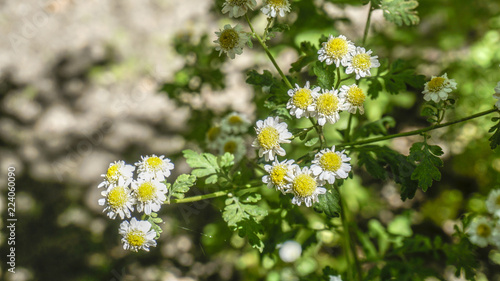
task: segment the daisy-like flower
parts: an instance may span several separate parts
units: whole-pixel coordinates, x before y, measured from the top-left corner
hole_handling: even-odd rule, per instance
[[[315,93],[316,107],[314,115],[317,119],[319,125],[324,126],[328,122],[333,124],[337,122],[340,118],[339,111],[346,106],[344,106],[344,100],[339,98],[338,91],[334,89],[328,90],[323,89],[321,94]]]
[[[265,160],[268,161],[274,158],[275,154],[282,156],[286,156],[286,151],[279,145],[282,143],[291,143],[290,139],[294,136],[287,130],[287,124],[283,122],[280,122],[278,117],[269,117],[263,121],[261,120],[256,122],[257,127],[255,128],[257,135],[257,137],[252,144],[253,147],[259,148],[259,157],[265,156]]]
[[[497,86],[495,88],[495,94],[494,92],[493,97],[497,99],[498,100],[495,104],[495,107],[496,105],[497,109],[500,109],[500,80],[497,84]]]
[[[347,58],[347,63],[346,74],[350,74],[354,72],[356,75],[356,80],[358,80],[362,77],[371,76],[370,68],[375,68],[381,66],[378,60],[378,56],[371,56],[372,52],[371,50],[367,51],[362,47],[357,47],[354,52],[350,53]]]
[[[105,206],[103,212],[107,212],[107,216],[112,219],[115,219],[118,214],[122,220],[125,217],[130,218],[131,213],[134,209],[133,205],[136,203],[134,198],[131,194],[129,187],[131,179],[126,180],[123,178],[119,178],[117,184],[111,184],[106,190],[101,192],[101,195],[105,197],[98,200],[98,204],[101,206]]]
[[[243,138],[235,136],[228,136],[221,138],[218,142],[219,154],[223,155],[224,153],[228,152],[234,155],[234,161],[237,162],[243,158],[243,157],[246,153],[246,149],[245,144]]]
[[[130,223],[127,221],[123,221],[120,225],[119,233],[124,237],[120,240],[123,242],[123,250],[130,250],[136,252],[139,250],[143,250],[148,251],[150,246],[156,247],[157,244],[155,239],[156,235],[155,231],[151,229],[152,227],[151,223],[147,221],[138,221],[135,217],[131,219]]]
[[[149,215],[153,212],[157,212],[160,210],[161,206],[166,199],[166,195],[165,195],[168,191],[166,185],[155,179],[148,179],[140,178],[136,181],[132,181],[132,195],[136,198],[137,206],[137,211],[140,212],[144,211],[145,215]]]
[[[495,189],[497,190],[492,190],[489,194],[489,195],[486,201],[486,206],[489,212],[495,216],[500,217],[500,189]]]
[[[285,13],[291,12],[290,11],[290,4],[288,0],[264,0],[264,2],[265,6],[261,9],[262,12],[269,17],[277,17],[278,13],[280,17],[285,17]]]
[[[232,59],[234,59],[236,54],[240,55],[244,46],[249,39],[248,33],[242,31],[242,27],[238,24],[233,28],[228,24],[225,25],[223,30],[214,33],[218,36],[218,39],[212,42],[219,44],[216,47],[216,51],[220,51],[219,56],[224,52]]]
[[[290,114],[294,115],[298,118],[311,116],[315,110],[315,104],[314,95],[318,94],[321,88],[317,87],[311,90],[309,81],[308,80],[303,88],[296,84],[296,88],[288,90],[288,95],[291,97],[288,102],[286,106],[287,109],[290,109]]]
[[[223,5],[222,13],[225,14],[229,12],[229,17],[233,17],[235,18],[240,17],[246,14],[248,10],[248,9],[253,10],[256,6],[257,4],[255,0],[226,0],[226,1]]]
[[[470,242],[480,247],[486,247],[489,243],[496,244],[498,239],[495,238],[494,233],[494,227],[492,223],[488,218],[484,217],[479,217],[473,220],[466,231],[470,236],[469,238]]]
[[[335,145],[330,149],[324,149],[319,152],[315,155],[315,158],[312,162],[311,169],[316,177],[317,175],[322,185],[326,182],[332,185],[335,181],[335,179],[343,179],[347,178],[349,173],[351,169],[351,165],[348,163],[351,159],[344,154],[344,150],[340,152],[335,150]]]
[[[221,122],[221,127],[222,131],[231,134],[236,134],[245,133],[247,132],[249,127],[250,127],[250,122],[247,117],[242,114],[236,112],[232,112],[224,117]]]
[[[215,150],[217,149],[218,141],[223,135],[221,126],[217,125],[213,125],[215,126],[210,127],[206,133],[206,139],[207,147],[210,149]]]
[[[169,177],[171,173],[170,171],[174,168],[174,164],[167,158],[164,159],[165,156],[162,155],[157,157],[154,153],[152,156],[141,156],[142,160],[134,164],[138,167],[139,178],[154,178],[160,181],[164,181],[168,177]]]
[[[424,91],[422,92],[424,95],[424,100],[429,101],[431,100],[437,103],[441,100],[445,100],[448,98],[448,94],[453,90],[457,89],[457,84],[454,79],[450,79],[447,77],[447,73],[440,77],[432,76],[431,81],[424,83]]]
[[[125,179],[129,179],[132,178],[135,168],[133,165],[125,164],[125,162],[121,160],[110,163],[110,164],[106,174],[102,174],[101,176],[104,177],[104,181],[98,185],[98,188],[104,187],[108,187],[111,184],[115,184],[117,183],[119,178],[121,177]]]
[[[330,35],[327,42],[322,42],[322,48],[318,52],[318,60],[322,62],[325,61],[328,66],[334,63],[338,68],[342,64],[343,66],[347,66],[347,60],[349,53],[354,52],[355,50],[355,45],[343,35],[339,35],[338,37],[333,37],[333,35]]]
[[[285,191],[287,193],[294,193],[294,198],[292,199],[292,203],[300,206],[303,201],[307,207],[311,207],[314,202],[318,202],[318,195],[327,193],[324,187],[319,186],[318,178],[313,174],[312,170],[308,167],[304,167],[301,169],[298,165],[294,165],[292,170],[286,175],[286,180],[290,182]]]
[[[267,187],[270,188],[274,187],[278,190],[284,193],[286,187],[289,183],[285,178],[288,173],[292,171],[294,160],[285,160],[281,162],[278,161],[277,157],[275,157],[275,161],[270,165],[264,165],[264,169],[270,174],[263,176],[262,181],[267,184]]]
[[[366,98],[366,96],[362,89],[355,84],[349,86],[343,85],[339,92],[339,97],[345,101],[344,106],[342,110],[348,111],[349,113],[354,114],[359,110],[359,114],[364,114],[364,108],[363,104]]]

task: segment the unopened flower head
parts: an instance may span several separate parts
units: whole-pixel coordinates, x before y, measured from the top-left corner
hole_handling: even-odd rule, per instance
[[[157,156],[154,153],[152,156],[141,156],[142,160],[134,164],[138,167],[139,178],[146,178],[150,179],[152,178],[156,179],[160,181],[164,181],[168,177],[169,177],[171,173],[170,171],[174,168],[174,164],[167,158],[164,159],[165,155]]]
[[[335,181],[335,179],[343,179],[347,178],[349,173],[351,169],[351,165],[348,163],[351,159],[344,154],[344,151],[335,151],[335,145],[330,149],[324,149],[315,155],[315,158],[312,162],[311,169],[314,175],[319,177],[320,183],[325,184],[323,183],[327,182],[332,185]]]
[[[470,242],[480,247],[485,247],[489,244],[496,245],[498,242],[498,236],[495,235],[496,231],[494,231],[494,226],[492,222],[488,218],[484,217],[479,217],[472,221],[466,231],[469,236]]]
[[[221,138],[218,142],[218,144],[219,154],[223,155],[227,152],[233,154],[234,156],[234,161],[237,162],[243,158],[243,157],[246,153],[246,147],[243,138],[236,136],[226,136]]]
[[[294,196],[291,202],[299,206],[303,203],[308,207],[312,206],[313,202],[318,202],[318,195],[327,193],[324,187],[319,186],[318,178],[313,174],[312,170],[308,167],[304,167],[301,169],[298,165],[294,165],[292,170],[287,174],[286,179],[290,184],[286,188],[285,193],[293,193]]]
[[[489,195],[486,201],[486,206],[488,210],[488,212],[499,218],[500,218],[500,189],[495,189],[497,190],[492,190],[489,194]]]
[[[284,193],[286,186],[290,183],[285,179],[286,175],[290,172],[293,167],[294,160],[285,160],[280,163],[276,157],[272,165],[265,165],[264,168],[268,174],[268,175],[263,176],[262,181],[267,184],[267,187],[270,188],[274,187],[278,190]]]
[[[343,66],[347,66],[347,58],[350,53],[355,51],[355,45],[343,35],[339,35],[338,37],[333,37],[333,35],[330,35],[327,42],[322,42],[322,48],[318,52],[318,60],[322,62],[325,61],[328,66],[334,63],[338,68],[342,64]]]
[[[140,212],[144,211],[145,215],[149,215],[153,212],[157,212],[160,210],[161,206],[166,199],[166,194],[168,191],[166,185],[158,180],[154,179],[143,179],[139,178],[137,181],[133,181],[132,184],[133,196],[135,197],[137,204],[137,211]]]
[[[350,74],[354,72],[356,75],[356,79],[358,80],[362,77],[371,76],[370,68],[375,68],[381,66],[378,60],[378,56],[371,56],[372,52],[371,50],[367,51],[362,47],[357,47],[354,52],[350,53],[347,58],[347,63],[346,74]]]
[[[366,98],[364,91],[360,87],[355,84],[349,86],[343,85],[340,90],[339,97],[345,101],[344,106],[342,110],[348,111],[349,113],[354,114],[359,110],[359,114],[364,114],[364,106],[363,104]]]
[[[103,212],[107,212],[107,216],[112,219],[115,219],[118,214],[122,220],[126,217],[130,219],[131,213],[134,209],[135,200],[131,193],[129,186],[131,182],[131,179],[125,180],[124,178],[120,178],[116,184],[111,184],[106,190],[101,192],[101,195],[105,197],[98,200],[98,204],[101,206],[105,206]]]
[[[457,89],[457,84],[454,79],[449,79],[447,76],[447,72],[442,76],[438,77],[432,76],[431,80],[425,83],[423,92],[424,96],[424,100],[429,101],[431,100],[437,103],[441,100],[445,100],[448,98],[448,94],[453,90]]]
[[[300,87],[297,83],[296,88],[288,90],[288,95],[291,97],[288,102],[286,106],[287,109],[290,109],[290,114],[295,116],[298,118],[304,117],[308,117],[314,114],[315,108],[315,97],[319,92],[321,88],[317,87],[311,90],[309,81],[307,81],[304,87]]]
[[[121,177],[127,180],[131,178],[132,178],[135,167],[132,165],[125,164],[125,162],[121,160],[110,163],[110,164],[106,174],[102,174],[101,176],[104,177],[104,181],[100,184],[99,183],[98,188],[103,187],[107,187],[111,184],[115,184],[117,183],[119,178]]]
[[[231,59],[235,59],[235,54],[241,55],[242,53],[244,45],[249,41],[249,37],[246,33],[242,31],[242,27],[238,24],[232,28],[230,24],[225,25],[223,30],[214,33],[219,37],[213,42],[219,44],[216,47],[216,51],[220,51],[219,56],[223,52],[227,53],[227,54]]]
[[[229,12],[229,17],[233,17],[235,18],[240,17],[246,14],[248,10],[248,9],[253,10],[256,6],[257,4],[255,0],[226,0],[224,4],[223,5],[222,13],[225,14]]]
[[[127,221],[123,221],[120,225],[119,233],[123,236],[121,241],[123,242],[123,249],[132,251],[137,252],[138,250],[142,250],[149,251],[149,247],[153,246],[154,248],[157,244],[155,238],[157,233],[151,229],[152,227],[151,223],[147,221],[138,221],[135,217],[131,219],[130,223]]]
[[[250,127],[250,122],[246,116],[240,113],[234,112],[232,112],[224,117],[221,122],[221,128],[223,132],[230,134],[240,134],[245,133],[247,132],[249,127]]]
[[[291,143],[290,139],[294,136],[287,130],[287,124],[283,122],[280,122],[278,117],[269,117],[266,119],[257,121],[255,131],[256,129],[257,137],[251,146],[259,148],[259,157],[265,156],[265,160],[268,161],[271,159],[274,159],[275,154],[282,156],[286,156],[286,151],[279,145],[282,143]]]
[[[336,123],[340,117],[339,113],[342,108],[344,108],[344,100],[339,98],[338,91],[334,89],[328,90],[323,89],[321,94],[315,92],[316,107],[315,112],[313,116],[317,118],[319,125],[324,126],[328,122],[332,124]]]
[[[495,88],[495,94],[494,92],[493,97],[497,99],[498,100],[495,104],[495,107],[496,105],[497,109],[500,109],[500,80],[497,84],[497,86]]]
[[[285,13],[291,12],[290,11],[290,4],[288,0],[264,0],[264,2],[265,6],[261,9],[262,12],[269,17],[273,17],[273,18],[278,16],[285,17]]]

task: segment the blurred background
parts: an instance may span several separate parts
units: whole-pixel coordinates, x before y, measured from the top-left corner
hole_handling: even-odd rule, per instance
[[[0,264],[0,279],[9,280],[265,280],[307,280],[308,274],[321,272],[322,266],[334,263],[337,239],[331,231],[314,233],[322,242],[316,252],[305,252],[296,265],[278,260],[276,251],[264,257],[228,229],[220,215],[222,205],[216,200],[162,207],[163,232],[157,247],[149,253],[130,253],[123,250],[118,233],[119,220],[110,221],[97,203],[101,191],[97,187],[110,162],[121,159],[133,165],[142,155],[159,154],[171,158],[176,166],[172,178],[189,170],[180,153],[185,148],[204,149],[205,134],[212,124],[229,112],[236,111],[247,115],[251,122],[266,117],[266,109],[255,105],[262,91],[245,83],[247,69],[266,69],[276,73],[260,48],[247,49],[233,61],[214,51],[215,32],[228,23],[240,22],[248,30],[243,20],[231,20],[220,13],[223,1],[119,0],[96,1],[64,0],[0,1],[0,133],[0,209],[2,213],[0,245],[3,260],[7,252],[6,219],[7,169],[14,166],[16,175],[16,275],[6,273],[6,263]],[[384,60],[406,59],[420,73],[429,77],[446,73],[458,83],[456,108],[446,116],[448,121],[491,108],[494,103],[493,89],[500,78],[500,3],[494,0],[470,2],[463,0],[422,0],[418,9],[421,23],[413,27],[398,27],[385,21],[380,11],[374,11],[367,47]],[[493,124],[487,116],[467,123],[433,132],[432,141],[444,149],[442,179],[425,193],[419,192],[413,200],[400,201],[400,187],[394,183],[375,180],[360,169],[346,186],[350,191],[348,203],[360,225],[375,219],[398,235],[433,234],[452,240],[453,226],[465,212],[485,212],[484,199],[491,189],[500,187],[500,153],[490,150],[487,131]],[[317,46],[320,35],[341,34],[360,44],[368,9],[357,1],[292,1],[292,13],[281,21],[290,24],[290,30],[269,42],[284,71],[299,57],[299,42],[310,41]],[[410,89],[398,95],[380,93],[380,99],[366,101],[366,119],[373,121],[390,114],[397,122],[393,133],[427,126],[425,119],[418,117],[422,103],[421,89]],[[488,280],[500,280],[500,251],[488,248],[479,250],[477,257]],[[397,139],[387,144],[406,155],[410,145],[420,137]],[[313,230],[318,215],[295,207]],[[266,25],[266,18],[256,10],[251,17],[259,31]],[[453,281],[453,268],[443,268],[443,274]],[[191,195],[202,193],[194,188]]]

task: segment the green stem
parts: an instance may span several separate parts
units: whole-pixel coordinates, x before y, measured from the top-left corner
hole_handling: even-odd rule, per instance
[[[347,142],[349,142],[350,138],[350,134],[351,128],[352,118],[353,114],[349,114],[349,117],[347,127],[345,132],[344,139]]]
[[[236,192],[246,190],[255,189],[259,188],[262,184],[263,183],[259,183],[259,187],[254,186],[250,185],[246,185],[246,188],[238,189],[233,189],[217,191],[212,193],[195,196],[188,197],[179,199],[175,199],[171,200],[171,203],[183,203],[194,202],[203,200],[208,199],[225,196]]]
[[[369,10],[366,23],[365,26],[363,38],[362,43],[363,47],[364,46],[368,35],[369,26],[370,26],[371,17],[373,9],[372,10],[371,1],[369,4]]]
[[[358,141],[341,144],[335,147],[341,148],[346,147],[351,147],[357,145],[361,145],[390,139],[420,134],[426,132],[448,126],[467,121],[476,118],[495,112],[499,112],[497,108],[485,111],[463,118],[457,120],[444,123],[440,124],[436,124],[428,127],[412,131],[401,133],[374,138]]]
[[[339,78],[341,77],[340,70],[340,66],[336,68],[337,76],[337,82],[335,86],[335,89],[339,89],[338,88],[342,80]]]
[[[267,41],[267,37],[268,29],[273,26],[274,20],[276,18],[267,18],[268,22],[264,31],[264,33],[262,37],[263,41],[263,42]]]
[[[339,199],[341,208],[340,209],[341,214],[341,219],[344,231],[343,230],[344,235],[346,255],[346,258],[348,262],[348,267],[349,267],[348,271],[350,280],[354,280],[357,275],[359,279],[357,280],[362,281],[362,273],[360,263],[357,256],[356,251],[355,245],[353,240],[351,240],[350,234],[350,229],[347,216],[346,211],[347,206],[344,201],[341,194],[340,187],[337,187],[339,194]],[[351,257],[354,261],[354,268],[351,264]]]
[[[309,117],[309,121],[310,120],[318,135],[320,142],[320,150],[324,147],[324,143],[325,141],[323,133],[322,128],[312,117]]]

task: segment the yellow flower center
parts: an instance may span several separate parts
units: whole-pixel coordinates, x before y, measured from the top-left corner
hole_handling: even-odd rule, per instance
[[[234,29],[230,28],[231,29],[226,29],[221,32],[219,39],[220,44],[221,48],[225,50],[229,50],[235,48],[237,45],[239,41],[239,36],[237,32]]]
[[[304,88],[303,88],[296,91],[292,98],[293,104],[297,107],[305,110],[307,107],[313,103],[313,98],[311,94],[311,90]]]
[[[326,43],[324,47],[327,55],[335,59],[340,59],[345,56],[348,52],[348,42],[345,40],[341,38],[333,38]]]
[[[351,86],[347,92],[347,98],[350,103],[355,106],[361,106],[365,100],[366,97],[364,93],[363,94],[363,90],[356,85],[352,86]]]
[[[123,207],[128,200],[128,195],[124,187],[118,186],[114,188],[108,193],[107,199],[108,203],[113,209],[117,209]]]
[[[313,195],[314,191],[316,190],[317,184],[315,179],[309,175],[307,174],[301,174],[297,176],[296,176],[294,180],[293,179],[292,187],[294,194],[300,197],[307,197]]]
[[[156,196],[156,189],[154,185],[150,182],[144,182],[138,187],[137,192],[137,196],[139,200],[139,201],[144,202],[154,199]]]
[[[478,224],[476,231],[477,229],[477,234],[482,237],[489,237],[491,233],[491,230],[489,226],[485,224],[480,224],[479,226]]]
[[[340,156],[333,152],[325,152],[321,157],[319,162],[320,162],[321,167],[325,170],[329,171],[334,172],[340,169],[342,162],[342,160]]]
[[[440,91],[443,87],[444,86],[445,78],[441,77],[436,77],[432,79],[428,82],[427,86],[429,91],[432,92],[436,92]]]
[[[279,138],[279,134],[277,130],[273,127],[268,126],[268,127],[263,128],[257,137],[259,143],[261,147],[267,150],[268,150],[278,145]]]
[[[150,157],[146,160],[146,164],[153,170],[156,171],[161,170],[161,169],[163,165],[163,160],[156,156],[152,157]]]
[[[223,148],[224,150],[224,152],[228,152],[232,154],[234,154],[236,151],[237,147],[237,143],[234,141],[229,141],[225,143]]]
[[[229,124],[234,125],[242,124],[243,122],[242,118],[240,116],[236,115],[232,115],[232,116],[228,118],[228,120]]]
[[[286,6],[286,0],[267,0],[267,4],[276,8],[278,8]]]
[[[146,241],[145,233],[141,231],[135,230],[127,233],[127,235],[126,239],[129,245],[130,244],[132,246],[139,247],[143,245]]]
[[[332,114],[338,110],[338,104],[339,102],[337,97],[332,93],[325,93],[321,95],[320,95],[317,100],[317,108],[318,112],[323,114],[326,116],[328,116]]]
[[[365,71],[370,69],[371,65],[370,55],[369,55],[365,53],[361,53],[354,56],[352,60],[352,64],[354,68],[359,69]]]
[[[221,127],[211,127],[207,132],[207,139],[211,142],[215,141],[220,134],[221,129],[219,128]]]
[[[115,164],[108,168],[106,176],[106,179],[109,181],[115,182],[117,180],[113,178],[117,175],[119,168],[119,164]]]
[[[286,165],[283,165],[282,164],[274,166],[270,172],[270,176],[271,180],[274,185],[281,186],[285,184],[285,176],[287,173],[287,169]]]
[[[244,6],[248,0],[230,0],[228,1],[230,5],[237,6]]]

